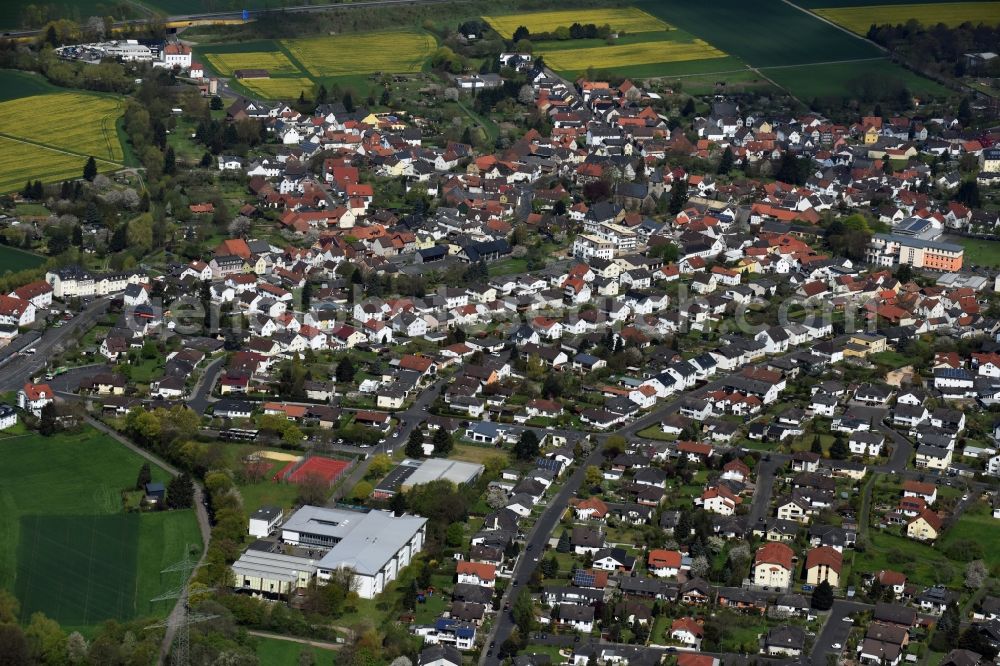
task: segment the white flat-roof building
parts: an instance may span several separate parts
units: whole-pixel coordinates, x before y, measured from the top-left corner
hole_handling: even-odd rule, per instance
[[[351,568],[355,573],[354,590],[363,598],[372,598],[383,590],[385,585],[396,578],[399,571],[410,563],[415,555],[421,551],[425,540],[427,518],[411,515],[395,516],[390,512],[372,511],[367,513],[311,506],[304,506],[294,513],[281,527],[283,541],[297,546],[330,549],[317,563],[317,577],[320,582],[328,581],[336,569]]]
[[[269,536],[279,522],[283,514],[279,507],[271,506],[263,506],[256,511],[250,516],[248,530],[249,535],[258,538],[263,538]]]
[[[457,485],[467,484],[478,478],[484,470],[484,465],[440,458],[430,458],[424,460],[416,470],[402,483],[401,487],[404,491],[412,487],[441,479],[446,479]]]

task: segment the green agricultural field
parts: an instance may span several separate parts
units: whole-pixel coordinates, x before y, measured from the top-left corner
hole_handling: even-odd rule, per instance
[[[104,16],[110,13],[108,8],[116,7],[116,3],[108,2],[104,0],[46,0],[42,2],[35,0],[6,0],[3,4],[3,10],[0,14],[0,28],[9,29],[23,27],[25,15],[25,9],[31,5],[44,7],[49,9],[49,18],[67,18],[83,23],[91,16]],[[120,12],[115,10],[115,17],[121,17]],[[128,3],[122,3],[128,8]]]
[[[123,112],[122,101],[114,97],[71,92],[62,92],[21,98],[0,103],[0,135],[16,138],[86,156],[93,156],[97,159],[119,162],[123,160],[122,148],[114,125]],[[39,114],[44,114],[48,122],[40,124],[37,120]]]
[[[685,0],[640,0],[636,6],[663,20],[704,40],[715,47],[756,67],[803,64],[877,57],[884,55],[876,46],[858,37],[854,37],[797,8],[780,0],[765,0],[749,3],[742,0],[720,0],[710,3],[696,3]]]
[[[87,157],[9,138],[0,135],[0,155],[4,155],[4,161],[0,165],[0,193],[16,191],[21,189],[27,181],[37,179],[46,182],[56,182],[67,179],[81,178]],[[118,163],[104,161],[97,161],[99,171],[113,171],[122,167]]]
[[[0,193],[19,189],[29,180],[55,181],[80,177],[88,157],[94,156],[100,171],[113,171],[121,168],[125,156],[116,123],[122,114],[122,101],[114,96],[72,92],[55,92],[11,99],[0,103],[0,152],[5,158],[0,168]],[[16,89],[27,92],[35,83],[24,78],[5,75],[0,82],[10,81]],[[50,122],[40,125],[35,119],[43,113]],[[50,127],[60,127],[59,131],[52,131]]]
[[[932,26],[941,23],[953,27],[968,22],[975,24],[984,23],[992,26],[1000,23],[1000,2],[955,2],[942,4],[933,3],[876,5],[817,8],[812,10],[818,15],[859,34],[866,34],[871,25],[891,25],[904,24],[913,19],[926,26]]]
[[[300,77],[282,77],[278,78],[249,79],[240,81],[241,85],[257,95],[265,99],[272,99],[295,100],[303,93],[307,97],[311,97],[315,86],[311,78]]]
[[[284,40],[282,44],[303,67],[314,77],[332,77],[379,72],[396,73],[420,72],[437,44],[432,36],[422,31],[404,30]]]
[[[266,69],[270,74],[281,73],[298,73],[298,67],[291,62],[283,52],[275,51],[273,52],[209,52],[205,54],[205,58],[215,71],[224,76],[228,76],[238,69]]]
[[[14,70],[0,70],[0,102],[35,95],[61,90],[48,82],[44,77],[39,74]]]
[[[12,247],[6,246],[0,246],[0,274],[11,272],[15,272],[40,266],[45,261],[44,257]]]
[[[581,9],[523,13],[507,15],[483,17],[494,29],[506,39],[510,39],[518,27],[525,26],[530,33],[543,32],[551,32],[561,27],[569,27],[576,22],[583,25],[592,24],[599,26],[609,25],[612,30],[625,33],[648,32],[656,32],[670,29],[669,25],[645,12],[634,7],[609,9]]]
[[[940,96],[947,95],[949,91],[935,82],[918,75],[885,59],[866,61],[784,67],[762,68],[762,73],[800,99],[807,101],[816,97],[839,96],[853,96],[862,87],[874,80],[880,85],[891,83],[902,83],[911,94]]]
[[[691,42],[650,42],[576,49],[540,50],[547,64],[559,71],[568,71],[584,69],[590,66],[613,70],[617,70],[636,65],[644,65],[724,58],[726,54],[700,39],[696,39]]]
[[[0,439],[0,454],[4,461],[4,482],[0,487],[0,504],[5,510],[5,520],[0,522],[0,585],[16,592],[26,613],[40,610],[70,626],[87,627],[106,617],[126,618],[150,614],[165,614],[170,604],[151,605],[148,599],[180,583],[179,574],[160,575],[161,568],[186,556],[190,543],[200,551],[202,544],[193,511],[134,514],[122,513],[121,490],[133,487],[143,459],[99,432],[88,428],[80,433],[62,434],[47,438],[32,433]],[[169,474],[155,466],[151,469],[154,480],[167,481]]]

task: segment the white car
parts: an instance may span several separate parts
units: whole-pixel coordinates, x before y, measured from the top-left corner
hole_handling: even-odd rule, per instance
[[[831,648],[838,650],[840,650],[842,647],[843,646],[839,643],[833,643],[831,646]]]
[[[844,616],[843,619],[843,621],[848,622],[853,622],[853,618],[850,616]]]
[[[969,497],[969,495],[968,494],[965,494],[961,497],[961,501],[966,502],[964,501],[968,501]]]

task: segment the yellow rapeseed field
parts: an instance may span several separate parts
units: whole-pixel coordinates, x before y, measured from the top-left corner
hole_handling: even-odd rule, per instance
[[[626,66],[708,59],[726,57],[725,53],[700,39],[696,39],[692,42],[648,42],[588,48],[541,51],[546,63],[555,70],[570,71],[582,70],[590,66],[610,69]]]
[[[940,23],[950,26],[957,26],[967,21],[974,24],[983,23],[991,25],[1000,24],[1000,2],[957,2],[953,3],[937,3],[863,6],[820,9],[812,10],[817,14],[858,34],[866,34],[871,25],[896,24],[904,24],[912,18],[926,26],[931,26]]]
[[[570,27],[573,23],[592,24],[599,26],[608,25],[614,30],[628,33],[655,32],[674,29],[668,24],[636,7],[609,9],[571,10],[525,13],[483,17],[495,30],[505,38],[510,39],[517,28],[524,25],[530,32],[550,32],[560,27]]]
[[[299,77],[283,78],[248,79],[240,82],[243,86],[257,93],[264,98],[270,99],[293,100],[298,98],[301,92],[305,92],[306,96],[310,97],[314,84],[311,79]]]
[[[297,68],[287,57],[284,53],[277,51],[273,52],[214,53],[206,53],[205,56],[211,65],[220,75],[229,76],[237,69],[264,69],[272,73],[298,73]]]
[[[5,156],[0,162],[0,194],[20,190],[27,181],[40,180],[44,182],[54,182],[81,177],[87,157],[63,153],[44,147],[17,141],[0,135],[0,155]],[[114,170],[118,165],[106,162],[97,162],[100,171]]]
[[[121,100],[110,97],[80,93],[65,92],[24,97],[0,103],[0,133],[42,144],[101,159],[119,162],[123,159],[123,152],[118,137],[115,124],[123,112]]]
[[[284,40],[283,44],[311,75],[319,77],[342,76],[377,72],[396,73],[419,72],[437,45],[433,36],[421,31],[390,31]]]

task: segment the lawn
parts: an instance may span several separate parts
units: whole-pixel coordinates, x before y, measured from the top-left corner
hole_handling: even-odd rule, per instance
[[[269,666],[299,666],[304,663],[310,663],[319,666],[332,666],[334,662],[334,652],[329,650],[292,641],[266,637],[255,636],[253,640],[256,644],[256,654],[260,663]],[[299,657],[304,652],[310,652],[315,656],[313,660],[307,662]]]
[[[45,258],[41,256],[15,248],[8,246],[0,246],[0,274],[8,272],[14,272],[37,267],[44,263]]]
[[[938,582],[958,584],[962,576],[963,564],[949,561],[938,549],[902,536],[898,536],[879,529],[871,529],[869,543],[865,552],[856,552],[854,560],[854,571],[875,572],[886,569],[906,572],[908,578],[908,582],[927,587]],[[938,581],[942,571],[952,573],[950,581]]]
[[[971,265],[991,267],[1000,267],[1000,241],[992,241],[980,239],[961,237],[950,237],[944,240],[962,245],[965,249],[963,264],[967,266]]]
[[[89,428],[83,431],[44,438],[33,433],[0,440],[0,456],[5,462],[5,481],[0,488],[0,507],[4,508],[5,520],[0,523],[0,586],[16,590],[25,611],[40,610],[69,625],[89,626],[107,617],[128,618],[143,614],[165,614],[170,604],[150,605],[147,599],[179,584],[179,574],[160,576],[161,568],[184,557],[189,543],[201,550],[200,534],[192,511],[134,514],[122,513],[121,489],[132,488],[143,460],[113,440]],[[154,465],[153,480],[166,481],[170,475]]]
[[[85,22],[88,17],[114,14],[115,18],[122,18],[119,5],[101,0],[47,0],[43,3],[32,0],[6,0],[3,4],[3,12],[0,12],[0,28],[7,29],[18,28],[24,26],[25,9],[30,6],[35,6],[47,11],[51,19],[68,18],[80,23]],[[132,8],[126,3],[122,3],[123,7]]]
[[[455,444],[453,452],[449,457],[458,460],[481,464],[494,457],[506,457],[506,453],[501,449],[490,446],[482,446],[462,444]]]
[[[779,0],[749,3],[742,0],[720,0],[710,3],[698,3],[685,0],[641,0],[636,6],[655,16],[756,67],[801,64],[878,57],[883,54],[877,47],[860,38],[853,37],[813,16]]]
[[[932,26],[942,23],[950,27],[954,27],[966,22],[974,24],[984,23],[992,26],[1000,23],[1000,2],[954,2],[942,4],[936,3],[873,5],[843,7],[815,8],[813,12],[858,34],[866,34],[871,25],[891,25],[904,24],[913,18],[925,26]]]
[[[946,533],[941,542],[939,548],[943,550],[956,541],[965,539],[977,542],[982,546],[985,554],[984,559],[991,570],[1000,565],[1000,521],[994,519],[988,506],[984,502],[979,501],[964,512],[959,519]]]
[[[401,30],[285,40],[281,43],[303,66],[311,75],[318,77],[332,77],[380,72],[403,73],[421,71],[437,44],[435,39],[426,32],[414,30]]]
[[[499,16],[487,16],[483,17],[494,29],[506,39],[510,39],[517,28],[524,25],[530,33],[543,32],[552,32],[561,27],[570,27],[574,22],[582,25],[593,24],[599,27],[609,25],[613,31],[626,33],[653,32],[670,29],[669,25],[645,12],[633,7],[611,9],[569,10],[523,13]]]

